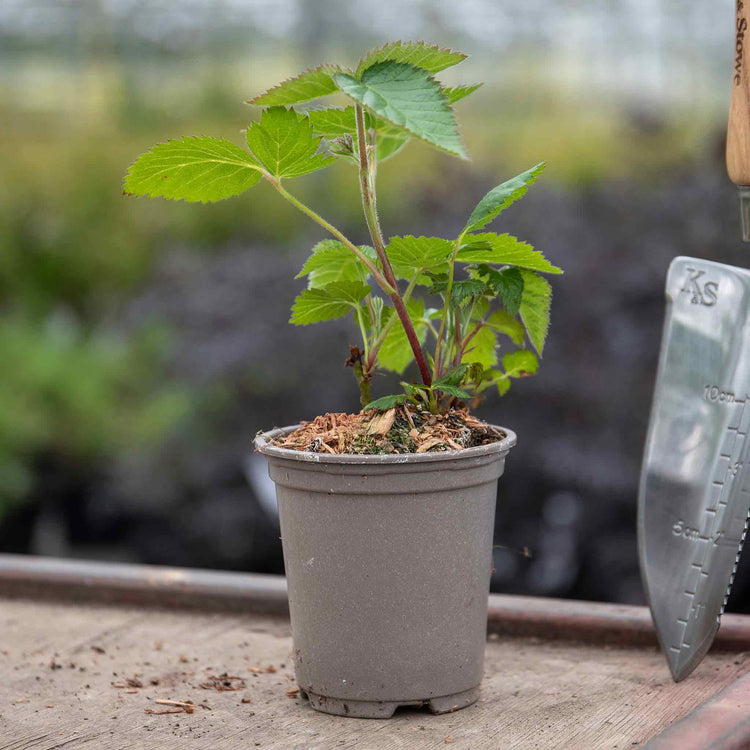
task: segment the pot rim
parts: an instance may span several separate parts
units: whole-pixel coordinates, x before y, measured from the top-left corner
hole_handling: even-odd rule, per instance
[[[404,464],[427,463],[485,456],[497,453],[505,455],[517,442],[517,434],[506,427],[491,425],[505,434],[505,438],[492,443],[459,450],[452,450],[418,454],[414,453],[398,454],[339,454],[317,453],[309,451],[299,451],[272,445],[270,441],[301,426],[298,424],[258,433],[253,441],[256,451],[266,456],[310,463],[327,464]]]

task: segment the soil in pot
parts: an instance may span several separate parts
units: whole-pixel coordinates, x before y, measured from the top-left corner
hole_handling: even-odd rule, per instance
[[[499,441],[505,437],[505,433],[471,415],[464,409],[453,409],[445,414],[433,414],[411,406],[400,405],[383,412],[372,410],[356,414],[328,413],[308,422],[302,422],[299,428],[274,440],[273,444],[279,447],[299,451],[334,454],[397,454],[439,452],[469,448]]]

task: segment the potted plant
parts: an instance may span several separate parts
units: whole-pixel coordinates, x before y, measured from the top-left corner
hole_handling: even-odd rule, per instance
[[[362,338],[346,359],[359,384],[362,406],[360,414],[326,414],[311,422],[260,434],[255,447],[266,456],[277,490],[299,687],[317,710],[346,716],[387,717],[400,705],[426,705],[436,714],[457,709],[476,701],[482,673],[497,482],[516,437],[509,429],[489,426],[469,414],[466,402],[474,406],[490,389],[505,394],[513,379],[535,374],[547,334],[551,289],[542,274],[562,273],[539,252],[512,236],[484,231],[486,226],[527,191],[543,169],[542,163],[487,192],[454,238],[402,236],[385,238],[377,214],[376,173],[378,163],[397,154],[412,137],[453,155],[466,159],[452,107],[480,85],[445,87],[434,78],[435,74],[466,59],[464,54],[421,42],[394,42],[368,52],[354,69],[322,64],[265,92],[249,102],[265,108],[246,132],[248,151],[220,138],[194,137],[159,144],[132,164],[123,186],[126,193],[205,202],[236,196],[263,180],[327,232],[300,271],[308,286],[294,301],[290,323],[301,326],[350,315]],[[357,244],[287,190],[287,181],[328,167],[339,159],[355,166],[371,246]],[[403,392],[372,399],[371,380],[378,367],[401,373],[414,361],[420,382],[402,382]],[[311,107],[305,104],[332,94],[348,101],[345,106]],[[498,355],[498,337],[513,348]]]

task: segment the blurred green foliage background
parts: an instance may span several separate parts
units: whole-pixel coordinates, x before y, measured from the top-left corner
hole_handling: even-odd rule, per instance
[[[413,143],[379,172],[380,208],[390,234],[412,231],[415,218],[453,202],[466,185],[481,183],[485,188],[544,159],[550,164],[544,179],[550,192],[594,193],[602,183],[625,182],[648,191],[699,165],[717,151],[727,106],[731,52],[732,3],[662,2],[535,2],[377,2],[377,7],[340,1],[192,0],[180,4],[131,0],[8,0],[0,11],[0,516],[38,494],[39,462],[46,456],[85,473],[132,451],[158,446],[208,413],[212,424],[232,419],[233,383],[187,380],[171,355],[184,332],[159,319],[140,326],[124,325],[124,312],[158,270],[163,254],[175,251],[215,256],[238,246],[288,253],[306,248],[310,235],[306,220],[262,186],[242,198],[204,207],[122,197],[122,174],[139,153],[160,140],[190,134],[221,136],[242,144],[242,130],[255,114],[243,101],[284,77],[325,60],[352,62],[369,47],[397,38],[425,38],[464,50],[472,56],[446,82],[485,80],[487,85],[458,108],[462,132],[474,162],[462,163]],[[295,184],[298,193],[358,239],[365,239],[353,176],[345,164]],[[274,378],[257,369],[242,384],[260,395]]]

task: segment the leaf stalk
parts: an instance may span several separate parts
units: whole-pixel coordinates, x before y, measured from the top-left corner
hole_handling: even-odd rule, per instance
[[[379,286],[389,295],[397,291],[387,280],[381,272],[363,252],[334,226],[286,190],[279,181],[268,173],[264,173],[264,177],[269,181],[281,196],[303,213],[312,219],[337,239],[356,255],[368,269]]]

